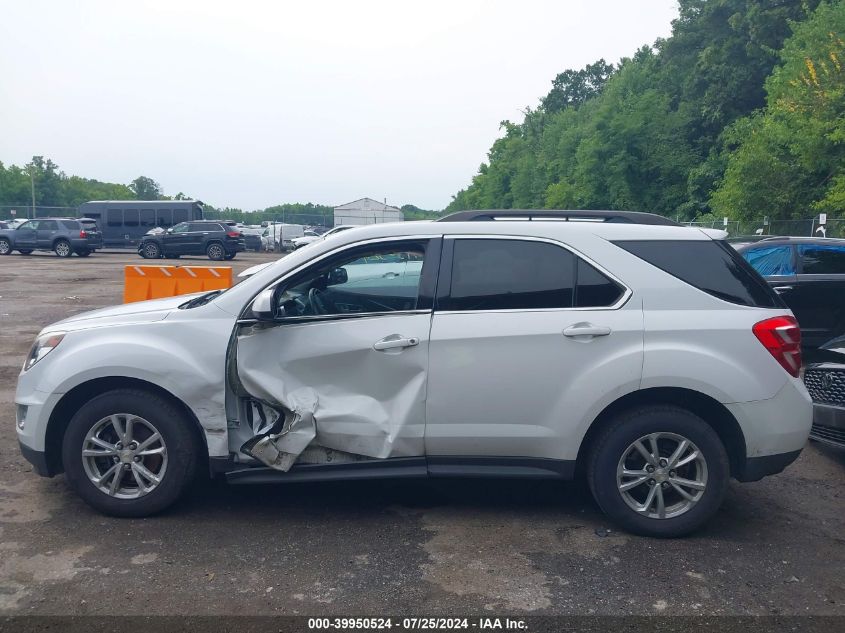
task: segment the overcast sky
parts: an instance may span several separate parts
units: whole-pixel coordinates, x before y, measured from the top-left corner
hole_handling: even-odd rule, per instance
[[[602,57],[611,63],[670,33],[670,21],[677,16],[677,0],[581,0],[486,2],[480,0],[251,2],[169,1],[153,2],[0,0],[0,162],[22,164],[38,154],[52,158],[66,173],[126,184],[140,174],[156,178],[168,195],[181,191],[215,205],[254,209],[284,202],[339,204],[367,196],[399,205],[407,203],[441,210],[476,172],[504,119],[521,120],[520,109],[537,104],[559,71],[583,66]]]

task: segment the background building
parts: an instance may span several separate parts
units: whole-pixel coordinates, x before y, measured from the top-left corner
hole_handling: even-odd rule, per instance
[[[338,206],[334,208],[334,226],[347,225],[365,225],[369,224],[404,221],[403,212],[399,208],[387,205],[370,198],[364,198]]]

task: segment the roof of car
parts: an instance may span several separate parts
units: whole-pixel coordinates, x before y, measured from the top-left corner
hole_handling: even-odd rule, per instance
[[[816,244],[822,245],[826,244],[845,245],[845,239],[839,238],[825,238],[813,237],[791,236],[773,236],[753,241],[743,242],[739,239],[735,240],[734,246],[740,250],[745,250],[752,247],[763,247],[767,245],[778,244],[789,244],[793,243]]]
[[[631,211],[596,210],[497,209],[488,209],[457,212],[438,219],[439,222],[488,221],[503,220],[507,221],[520,220],[533,221],[544,220],[580,222],[584,221],[634,224],[680,226],[678,222],[657,214]]]

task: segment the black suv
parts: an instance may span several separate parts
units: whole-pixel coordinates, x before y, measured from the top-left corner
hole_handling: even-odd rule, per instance
[[[794,313],[801,327],[802,345],[810,351],[845,333],[845,240],[829,238],[771,237],[750,243],[737,241],[731,241],[734,247],[768,282]]]
[[[53,251],[60,257],[69,257],[75,253],[80,257],[84,257],[103,247],[103,239],[95,220],[88,218],[36,218],[23,223],[15,229],[0,230],[0,255],[10,255],[15,249],[26,256],[36,250]]]
[[[176,258],[182,255],[207,255],[210,260],[231,260],[240,252],[245,250],[245,242],[242,233],[222,222],[197,220],[178,224],[159,234],[146,234],[139,243],[138,252],[143,258],[156,259],[163,257]]]

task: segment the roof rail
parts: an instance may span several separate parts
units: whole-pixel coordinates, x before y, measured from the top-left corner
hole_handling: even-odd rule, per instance
[[[544,220],[623,223],[649,225],[682,226],[677,222],[656,214],[640,212],[597,210],[535,210],[503,209],[501,210],[478,210],[457,212],[438,219],[437,221],[446,222],[512,220],[540,221]]]

